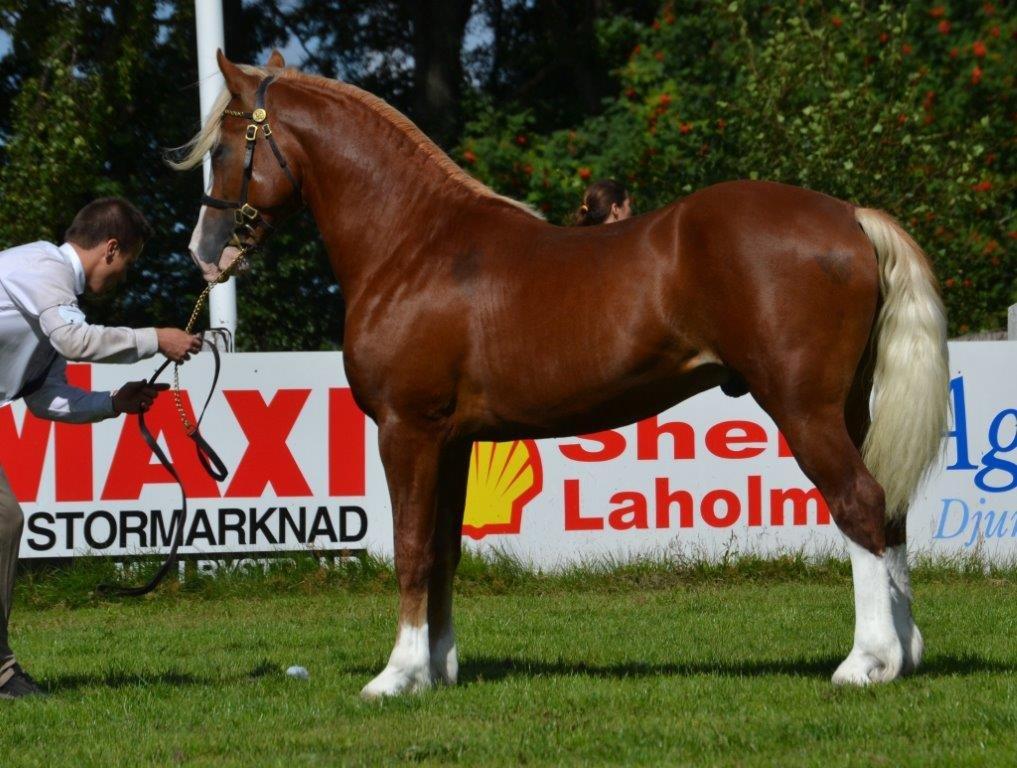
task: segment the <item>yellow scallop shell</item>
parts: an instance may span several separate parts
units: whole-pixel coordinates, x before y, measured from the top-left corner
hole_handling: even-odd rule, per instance
[[[542,487],[542,467],[537,446],[533,440],[519,440],[508,442],[479,442],[474,444],[471,458],[464,516],[463,533],[477,540],[491,534],[519,533],[521,527],[523,507],[539,493]]]

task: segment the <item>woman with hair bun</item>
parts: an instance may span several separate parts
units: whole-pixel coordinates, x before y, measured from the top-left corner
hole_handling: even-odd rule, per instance
[[[576,213],[574,223],[578,226],[584,226],[621,221],[631,217],[631,199],[625,187],[613,179],[604,179],[591,184],[587,189],[584,195],[582,204]]]

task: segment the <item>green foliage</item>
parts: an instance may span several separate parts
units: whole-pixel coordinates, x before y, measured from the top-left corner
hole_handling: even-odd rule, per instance
[[[638,209],[649,210],[710,184],[734,178],[768,179],[807,187],[867,206],[882,208],[897,216],[924,246],[940,275],[953,333],[1004,326],[1007,307],[1017,300],[1017,226],[1014,222],[1013,105],[1016,18],[987,3],[962,2],[940,7],[912,1],[904,7],[848,2],[826,9],[793,1],[712,2],[664,6],[657,21],[635,30],[629,60],[618,70],[622,93],[602,113],[570,129],[534,135],[532,114],[481,110],[457,153],[464,166],[503,193],[528,199],[554,220],[567,224],[588,182],[612,176],[629,185]],[[603,22],[600,34],[617,39],[619,25]]]
[[[62,233],[56,227],[55,221],[70,222],[83,195],[91,194],[98,178],[95,196],[119,192],[115,183],[103,178],[102,157],[94,149],[103,143],[103,128],[111,119],[113,111],[106,99],[99,78],[76,72],[73,42],[78,34],[78,17],[72,13],[68,24],[48,42],[50,49],[41,56],[41,72],[25,82],[14,103],[15,119],[11,137],[6,149],[6,162],[0,169],[0,188],[4,189],[0,203],[0,243],[17,243],[58,239]]]
[[[821,10],[816,3],[704,0],[663,7],[655,23],[644,24],[649,0],[597,3],[593,39],[562,49],[543,16],[544,3],[479,3],[475,12],[491,21],[501,7],[499,51],[475,50],[464,109],[473,121],[456,154],[466,168],[506,194],[527,199],[560,223],[569,220],[588,181],[615,175],[633,190],[637,209],[647,210],[719,180],[765,178],[797,184],[891,212],[900,218],[935,260],[955,332],[1003,326],[1007,306],[1017,300],[1017,225],[1014,221],[1013,100],[1017,19],[1000,6],[969,0],[942,6],[913,2],[903,6],[844,3]],[[0,248],[43,237],[57,241],[78,207],[99,195],[122,194],[140,205],[157,230],[129,286],[113,301],[88,308],[94,323],[182,325],[202,284],[185,250],[198,209],[201,173],[175,174],[162,163],[163,148],[185,142],[198,125],[193,4],[150,0],[127,3],[116,0],[0,0],[0,30],[11,36],[13,49],[0,59]],[[243,350],[334,348],[341,339],[344,309],[319,238],[305,216],[277,231],[239,286],[242,307],[238,337]],[[350,58],[371,50],[399,51],[406,33],[399,18],[363,38],[356,9],[388,7],[388,2],[338,3],[246,4],[227,2],[233,58],[254,62],[261,47],[297,34],[320,42],[307,68],[350,70]],[[359,74],[390,97],[412,104],[397,84],[369,66]],[[580,90],[599,94],[613,92],[596,113],[584,119]],[[584,71],[595,86],[560,95]],[[589,71],[579,64],[592,51]]]
[[[185,324],[203,282],[186,252],[202,186],[200,169],[186,175],[170,170],[163,161],[165,148],[184,143],[199,126],[193,4],[142,1],[86,0],[72,4],[17,1],[0,5],[0,29],[10,32],[15,48],[0,64],[0,112],[9,101],[11,112],[0,116],[0,249],[41,238],[57,242],[79,207],[99,196],[120,194],[135,202],[151,221],[156,232],[122,292],[110,299],[86,300],[89,317],[94,323],[140,326]],[[245,350],[334,348],[341,337],[344,307],[314,228],[299,218],[281,229],[237,288],[242,301],[238,334],[240,347]],[[241,61],[254,55],[243,51]]]
[[[186,252],[191,217],[196,215],[200,183],[169,170],[162,161],[162,147],[191,132],[197,124],[196,91],[182,86],[196,78],[193,60],[193,18],[184,7],[173,19],[164,19],[157,0],[145,0],[134,3],[83,1],[70,6],[60,3],[12,3],[13,13],[0,19],[13,38],[14,49],[4,62],[13,74],[3,83],[4,91],[19,90],[12,102],[9,125],[0,145],[0,249],[40,238],[58,242],[77,209],[96,197],[114,194],[132,199],[151,221],[156,233],[133,272],[127,288],[113,299],[87,303],[92,322],[139,326],[183,324],[201,284]]]

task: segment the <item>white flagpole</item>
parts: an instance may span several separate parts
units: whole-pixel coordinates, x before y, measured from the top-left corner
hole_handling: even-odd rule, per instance
[[[195,0],[195,8],[200,106],[202,120],[207,119],[214,102],[224,86],[224,82],[216,61],[216,50],[224,47],[224,28],[222,0]],[[230,278],[225,282],[216,286],[210,291],[209,304],[209,320],[211,328],[224,328],[228,333],[224,351],[232,351],[234,347],[237,319],[236,283],[235,278]],[[211,158],[206,155],[203,165],[205,190],[209,190],[211,179]]]

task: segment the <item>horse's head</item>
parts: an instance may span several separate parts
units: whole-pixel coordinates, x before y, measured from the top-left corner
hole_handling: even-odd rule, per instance
[[[256,248],[276,220],[299,206],[301,171],[295,161],[298,155],[296,142],[283,131],[276,134],[282,115],[274,111],[269,87],[276,77],[273,73],[233,64],[219,51],[217,56],[226,86],[201,132],[187,146],[187,155],[174,167],[185,168],[199,164],[206,151],[211,151],[212,167],[211,190],[202,199],[201,211],[189,245],[190,254],[207,281],[215,280],[243,253]],[[282,56],[275,50],[267,64],[274,68],[285,66]]]

